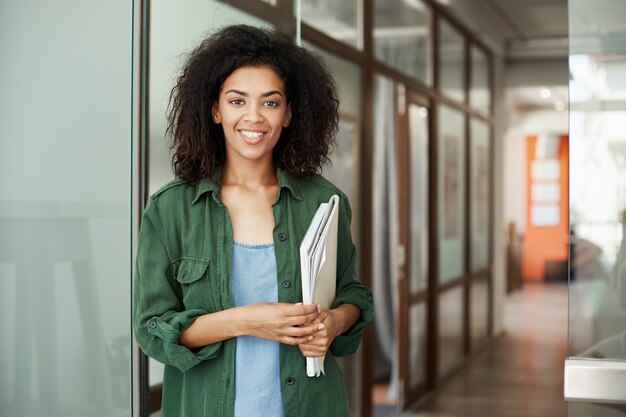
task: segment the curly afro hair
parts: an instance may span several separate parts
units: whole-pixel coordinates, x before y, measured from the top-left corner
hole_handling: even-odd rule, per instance
[[[190,54],[170,95],[167,132],[172,136],[172,165],[176,176],[188,183],[192,184],[222,168],[225,161],[225,140],[222,126],[214,123],[211,116],[212,105],[218,101],[220,90],[227,77],[238,68],[246,66],[267,66],[273,69],[284,82],[287,102],[291,107],[291,121],[288,127],[283,128],[280,138],[273,151],[274,164],[296,176],[309,177],[320,172],[323,165],[328,162],[328,154],[334,149],[338,124],[338,97],[336,85],[320,57],[310,51],[296,45],[288,35],[244,25],[235,25],[223,28],[206,39]]]

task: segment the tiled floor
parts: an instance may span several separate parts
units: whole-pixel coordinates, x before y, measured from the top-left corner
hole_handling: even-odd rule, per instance
[[[566,405],[563,399],[563,367],[567,349],[567,286],[562,284],[526,284],[522,290],[511,295],[506,302],[506,333],[490,348],[482,353],[423,404],[418,409],[405,413],[404,417],[566,417]]]

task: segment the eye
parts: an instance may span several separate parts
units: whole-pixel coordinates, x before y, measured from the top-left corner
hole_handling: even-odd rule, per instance
[[[229,103],[237,106],[245,104],[245,102],[241,99],[236,98],[238,99],[233,99],[229,101]]]
[[[269,100],[264,103],[269,107],[279,107],[280,105],[280,103],[276,101],[272,100]]]

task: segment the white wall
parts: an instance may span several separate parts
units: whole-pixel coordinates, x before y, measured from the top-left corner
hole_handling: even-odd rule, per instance
[[[504,174],[504,219],[505,223],[512,221],[516,222],[518,233],[524,233],[526,226],[525,222],[526,202],[526,136],[543,133],[568,134],[568,112],[547,109],[521,112],[511,111],[511,121],[503,137],[504,144],[503,155],[505,167]]]

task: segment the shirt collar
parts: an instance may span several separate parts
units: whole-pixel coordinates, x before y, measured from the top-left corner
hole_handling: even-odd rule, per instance
[[[216,202],[222,204],[219,199],[219,192],[221,188],[221,170],[217,170],[212,176],[203,178],[196,186],[196,190],[192,204],[194,204],[205,194],[211,192]],[[276,203],[280,197],[281,192],[283,188],[288,189],[296,200],[302,200],[300,187],[297,178],[293,177],[290,173],[280,168],[277,168],[277,174],[279,191],[277,194],[275,202]]]

